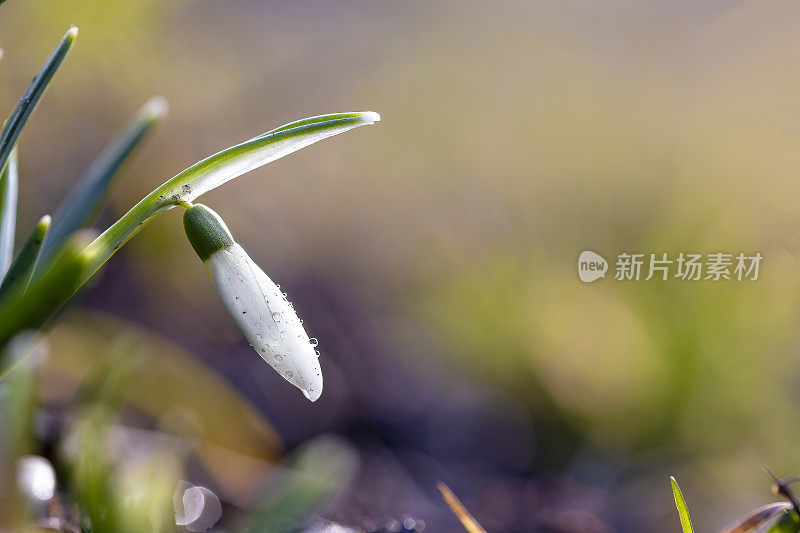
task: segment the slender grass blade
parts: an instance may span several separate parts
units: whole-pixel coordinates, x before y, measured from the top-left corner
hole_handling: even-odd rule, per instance
[[[678,512],[683,533],[693,533],[691,522],[687,505],[680,489],[674,477],[670,478],[675,502]]]
[[[63,61],[72,45],[78,33],[77,27],[72,27],[66,33],[57,47],[51,54],[22,97],[0,133],[0,169],[3,167],[22,129],[55,73]]]
[[[459,520],[464,528],[469,533],[486,533],[486,530],[479,524],[445,483],[440,482],[436,485],[445,501],[450,508]]]
[[[47,323],[81,286],[86,280],[85,271],[87,267],[87,260],[84,251],[91,237],[84,232],[79,232],[70,239],[48,269],[41,276],[34,279],[25,292],[19,280],[13,284],[8,295],[0,304],[0,346],[4,345],[11,338],[19,332],[26,329],[42,329]]]
[[[166,114],[168,107],[164,98],[156,97],[146,103],[131,122],[109,145],[92,164],[88,171],[59,205],[53,218],[52,231],[43,249],[39,269],[46,267],[48,260],[73,233],[93,221],[102,207],[122,165],[144,138],[153,126],[159,122]]]
[[[314,511],[337,494],[351,480],[357,466],[357,457],[347,444],[334,438],[320,437],[305,446],[295,454],[292,461],[278,481],[273,479],[266,489],[264,497],[259,499],[247,520],[236,529],[240,531],[279,532],[293,532],[306,531],[305,525],[312,519]]]
[[[45,242],[51,223],[51,218],[48,214],[41,218],[20,250],[13,262],[5,277],[0,285],[0,303],[15,281],[20,280],[23,292],[27,289],[37,264],[44,241]]]
[[[17,211],[18,181],[18,174],[16,150],[13,150],[3,170],[0,174],[0,279],[4,278],[10,266],[13,256]]]

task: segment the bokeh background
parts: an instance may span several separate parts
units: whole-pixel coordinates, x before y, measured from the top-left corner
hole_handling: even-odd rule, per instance
[[[422,519],[428,532],[460,530],[435,488],[444,479],[488,531],[678,531],[668,476],[677,475],[699,531],[715,531],[772,497],[763,464],[782,474],[800,473],[800,334],[800,68],[800,4],[791,0],[466,2],[191,0],[8,0],[0,11],[0,105],[10,110],[45,57],[71,23],[81,28],[77,43],[20,140],[22,235],[66,193],[100,150],[151,95],[162,94],[170,103],[170,115],[128,165],[98,227],[103,228],[161,182],[204,156],[296,118],[337,111],[376,110],[384,120],[279,160],[204,196],[254,258],[289,294],[312,336],[319,338],[326,384],[322,398],[313,405],[262,362],[235,329],[185,238],[178,212],[160,216],[112,259],[101,277],[51,334],[44,403],[56,421],[99,356],[139,336],[153,360],[130,387],[149,408],[126,415],[127,428],[164,428],[176,405],[196,418],[210,441],[206,464],[195,476],[235,505],[267,476],[271,460],[323,434],[333,434],[352,448],[358,469],[344,491],[321,515],[345,525],[363,526],[365,519]],[[586,286],[576,278],[576,256],[586,248],[613,258],[618,252],[760,252],[765,259],[757,282],[602,281]],[[156,344],[186,358],[159,358]]]

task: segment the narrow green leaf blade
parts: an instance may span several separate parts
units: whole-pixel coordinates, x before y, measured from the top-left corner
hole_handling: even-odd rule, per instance
[[[167,182],[159,189],[167,202],[177,199],[190,202],[205,193],[243,174],[328,137],[339,134],[360,126],[373,124],[381,119],[376,112],[354,112],[319,116],[291,123],[224,150],[205,159],[188,168]]]
[[[258,135],[251,140],[262,138],[275,133],[299,127],[304,126],[322,123],[334,119],[361,119],[368,115],[372,115],[373,123],[381,120],[378,114],[373,112],[351,112],[347,113],[329,114],[314,116],[291,122]]]
[[[91,237],[85,232],[79,232],[70,239],[45,273],[33,280],[25,292],[19,280],[13,284],[8,295],[0,304],[0,346],[4,345],[13,336],[25,329],[41,329],[72,296],[86,280],[87,259],[84,251]]]
[[[0,286],[0,303],[15,281],[20,280],[23,292],[27,289],[37,264],[42,246],[46,239],[51,223],[51,217],[45,214],[39,221],[17,255]]]
[[[148,195],[92,243],[87,252],[91,257],[92,266],[90,275],[100,268],[113,253],[128,240],[153,216],[183,202],[190,202],[205,193],[245,173],[323,139],[365,125],[370,125],[380,120],[380,116],[374,112],[355,112],[314,117],[286,125],[217,153],[193,165],[166,182]]]
[[[4,278],[12,260],[15,234],[17,211],[18,177],[16,150],[12,150],[11,154],[3,170],[0,174],[0,279]]]
[[[22,97],[0,133],[0,168],[3,167],[23,127],[72,45],[78,33],[77,27],[71,27],[66,33],[57,47],[51,54]]]
[[[4,350],[2,367],[0,369],[0,410],[4,416],[0,416],[0,437],[5,452],[15,459],[22,455],[32,453],[37,394],[37,371],[39,365],[46,355],[47,345],[37,332],[23,332],[12,339]]]
[[[678,512],[683,533],[693,533],[691,522],[687,505],[680,489],[674,477],[670,477],[671,484],[675,502]]]
[[[87,172],[57,208],[51,233],[43,249],[39,269],[44,268],[53,254],[75,231],[92,222],[100,210],[113,184],[120,168],[124,162],[145,137],[149,130],[165,116],[168,108],[166,101],[160,97],[154,97],[145,104],[131,122],[106,148],[93,163]]]
[[[258,499],[248,518],[236,530],[245,531],[296,532],[308,530],[303,526],[313,519],[313,513],[349,483],[358,465],[357,458],[348,444],[331,437],[319,437],[296,452],[291,463],[279,483],[269,483],[265,496]]]

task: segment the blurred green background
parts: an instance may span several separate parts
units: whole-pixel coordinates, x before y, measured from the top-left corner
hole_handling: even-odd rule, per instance
[[[443,478],[488,531],[678,531],[667,476],[677,475],[699,531],[717,530],[770,498],[763,464],[782,474],[800,473],[799,353],[800,161],[800,4],[788,0],[712,2],[455,2],[136,0],[8,0],[0,12],[0,105],[9,110],[68,25],[80,26],[80,38],[20,140],[22,234],[54,207],[104,145],[150,96],[161,93],[171,104],[170,116],[126,169],[101,228],[164,180],[206,155],[294,119],[329,112],[374,109],[383,122],[296,153],[204,196],[258,263],[290,294],[311,335],[319,338],[326,383],[321,401],[309,404],[254,354],[223,310],[173,211],[155,221],[115,257],[51,342],[52,366],[93,350],[82,328],[95,331],[98,313],[155,332],[203,360],[261,415],[288,450],[321,433],[337,433],[357,448],[361,466],[345,498],[328,515],[353,526],[363,516],[414,516],[426,520],[430,531],[458,530],[433,485]],[[619,252],[760,252],[765,258],[756,282],[602,281],[586,286],[575,275],[576,256],[588,248],[612,258]]]

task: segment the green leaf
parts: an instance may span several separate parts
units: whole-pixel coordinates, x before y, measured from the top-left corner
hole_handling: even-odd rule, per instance
[[[68,481],[82,515],[88,523],[83,531],[100,532],[121,531],[118,527],[119,511],[114,489],[114,469],[113,460],[108,445],[110,426],[116,422],[116,413],[99,404],[84,407],[83,411],[70,425],[68,438],[76,444],[75,453],[68,458]]]
[[[60,204],[53,218],[54,222],[50,236],[43,249],[39,269],[45,267],[50,257],[75,231],[92,222],[101,209],[120,167],[152,127],[164,117],[167,111],[167,103],[162,97],[154,97],[145,104],[131,122],[96,159],[87,172]]]
[[[37,373],[39,365],[46,355],[47,347],[40,335],[34,332],[23,332],[12,339],[4,350],[2,368],[0,368],[0,395],[3,399],[1,403],[4,416],[0,417],[1,439],[5,443],[4,450],[16,457],[31,452],[35,416]]]
[[[18,177],[16,150],[12,150],[10,158],[0,174],[0,280],[4,277],[11,263],[13,256],[17,211]]]
[[[90,275],[100,268],[111,255],[134,235],[152,217],[181,203],[190,202],[205,193],[245,173],[323,139],[360,126],[373,124],[381,118],[375,112],[355,112],[312,117],[282,126],[215,154],[193,165],[166,182],[148,195],[93,242],[87,252],[91,257]]]
[[[260,139],[272,134],[303,126],[306,126],[321,123],[334,119],[358,119],[369,118],[370,114],[373,123],[380,120],[380,116],[374,112],[352,112],[348,113],[329,114],[310,117],[288,123],[269,131],[262,133],[250,140]]]
[[[673,494],[675,502],[678,512],[683,533],[693,533],[693,529],[691,523],[688,508],[677,482],[674,477],[670,477]]]
[[[357,112],[326,115],[304,119],[281,127],[229,148],[200,161],[180,173],[160,187],[156,192],[163,197],[158,201],[171,207],[179,200],[190,202],[205,193],[243,174],[323,139],[363,125],[373,124],[381,119],[375,112]]]
[[[46,271],[32,282],[26,293],[20,280],[14,283],[0,305],[0,347],[17,333],[25,329],[41,329],[84,283],[87,278],[85,274],[88,264],[84,251],[90,239],[86,232],[77,232],[66,244],[61,252]]]
[[[296,453],[288,469],[267,493],[265,498],[261,498],[244,526],[234,530],[258,532],[266,531],[285,532],[306,531],[301,526],[313,519],[313,512],[334,496],[342,488],[347,486],[357,467],[357,459],[350,446],[340,440],[330,437],[322,437],[315,440]]]
[[[77,27],[71,27],[66,33],[59,44],[49,57],[32,82],[7,121],[0,135],[0,169],[3,167],[22,129],[55,73],[59,67],[73,43],[78,33]]]
[[[37,264],[42,246],[46,239],[51,222],[51,217],[45,214],[39,221],[17,255],[0,286],[0,302],[16,280],[21,280],[23,293],[27,289]]]

